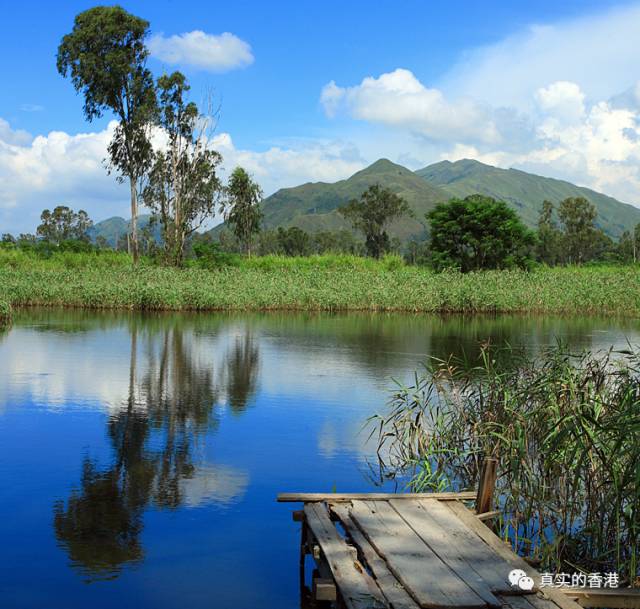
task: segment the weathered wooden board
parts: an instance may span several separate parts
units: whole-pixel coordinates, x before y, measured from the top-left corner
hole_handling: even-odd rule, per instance
[[[377,552],[386,562],[389,569],[422,608],[460,608],[471,609],[487,607],[487,603],[477,594],[419,538],[411,528],[387,502],[354,501],[351,513],[351,517]]]
[[[377,553],[351,518],[349,504],[342,503],[331,506],[331,510],[340,520],[345,530],[360,550],[364,559],[374,575],[375,579],[383,594],[395,609],[418,609],[418,605],[388,568],[386,563]]]
[[[491,607],[500,607],[501,603],[492,592],[492,587],[474,568],[474,562],[479,558],[473,553],[478,545],[486,545],[473,533],[467,528],[464,535],[457,535],[455,540],[451,534],[454,529],[460,530],[452,513],[447,511],[448,518],[437,518],[438,514],[436,509],[436,518],[432,517],[428,508],[430,503],[439,503],[426,501],[424,506],[417,501],[409,502],[399,502],[392,500],[389,503],[402,518],[433,551],[446,564],[479,596]],[[492,564],[486,570],[493,580],[498,579],[502,585],[500,589],[505,587],[502,579],[507,577],[509,570],[500,573],[500,563],[494,568]],[[494,553],[489,559],[498,558]]]
[[[479,536],[483,541],[509,564],[511,569],[523,569],[536,583],[540,582],[540,574],[525,561],[516,554],[469,510],[459,502],[449,502],[444,506],[453,512],[459,519]],[[580,605],[568,599],[560,592],[552,588],[545,587],[536,595],[531,598],[541,600],[541,596],[551,600],[562,609],[580,609]]]
[[[369,574],[357,563],[353,559],[352,554],[345,540],[340,536],[330,518],[326,506],[319,504],[308,504],[304,508],[306,523],[311,530],[319,545],[330,568],[339,590],[341,598],[348,609],[366,609],[387,608],[388,606],[378,587]]]
[[[508,574],[512,568],[509,563],[483,542],[481,538],[458,518],[440,502],[420,502],[418,504],[421,513],[426,513],[425,521],[432,523],[442,532],[446,539],[434,540],[456,548],[463,559],[488,585],[493,592],[502,593],[512,591],[512,586],[508,579]]]
[[[277,502],[301,502],[305,503],[330,501],[331,502],[359,500],[381,500],[398,499],[402,500],[415,499],[452,500],[474,500],[476,495],[473,491],[465,492],[421,493],[310,493],[280,493],[277,497]]]

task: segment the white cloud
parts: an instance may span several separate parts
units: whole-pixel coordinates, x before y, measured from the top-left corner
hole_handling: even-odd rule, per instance
[[[368,123],[384,126],[389,134],[404,134],[411,157],[422,156],[425,164],[439,157],[453,159],[469,157],[500,166],[515,166],[587,186],[640,206],[640,49],[635,42],[640,36],[640,3],[602,13],[548,25],[533,25],[492,45],[470,50],[436,83],[423,83],[410,71],[400,68],[388,73],[366,77],[357,85],[329,82],[321,92],[321,101],[329,118],[343,113]]]
[[[208,34],[199,30],[166,37],[160,34],[151,37],[148,44],[149,49],[152,56],[171,65],[183,65],[213,72],[225,72],[233,69],[245,67],[253,63],[254,59],[250,45],[233,34],[228,32],[217,35]]]
[[[27,144],[32,140],[32,136],[27,131],[21,130],[13,130],[7,121],[1,118],[0,119],[0,142],[4,142],[11,145],[20,145]]]
[[[0,118],[0,233],[34,232],[42,209],[64,204],[76,209],[85,209],[94,220],[98,221],[114,215],[129,217],[129,187],[117,183],[114,175],[108,175],[104,161],[115,124],[111,123],[103,131],[74,134],[56,131],[33,138],[25,132],[12,130],[7,122]],[[262,152],[237,149],[228,133],[220,133],[213,140],[213,146],[222,153],[226,172],[240,164],[254,175],[267,195],[282,187],[294,186],[307,181],[333,181],[347,177],[366,165],[353,145],[341,142],[302,141],[290,146],[274,146]]]
[[[619,8],[549,24],[533,24],[494,44],[470,50],[438,81],[437,86],[452,96],[468,95],[495,105],[531,107],[533,92],[553,82],[560,81],[576,82],[588,98],[605,99],[627,88],[640,77],[640,48],[636,42],[640,37],[640,4],[636,3]]]
[[[488,142],[500,141],[500,137],[490,109],[469,98],[462,98],[452,101],[447,100],[440,90],[424,86],[411,71],[399,68],[392,72],[383,74],[378,77],[365,77],[359,85],[347,87],[340,87],[333,81],[327,84],[321,92],[321,101],[328,116],[333,117],[342,109],[355,118],[409,129],[433,139],[447,139],[461,135]]]

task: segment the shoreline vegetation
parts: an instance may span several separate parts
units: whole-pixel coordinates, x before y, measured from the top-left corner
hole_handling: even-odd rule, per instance
[[[10,304],[6,301],[0,298],[0,329],[1,329],[11,324],[12,319],[12,308]]]
[[[464,273],[450,271],[436,272],[424,267],[408,265],[399,256],[389,255],[379,260],[347,255],[327,255],[304,257],[269,256],[234,259],[231,263],[207,268],[177,268],[156,265],[144,259],[136,266],[128,255],[114,252],[92,253],[61,252],[44,259],[24,251],[0,251],[0,318],[10,318],[10,306],[62,306],[103,309],[198,311],[230,310],[243,311],[281,310],[452,313],[541,313],[595,315],[604,314],[632,317],[640,316],[640,274],[636,265],[608,264],[554,267],[538,266],[530,270],[493,270]]]
[[[520,555],[536,560],[544,571],[618,572],[622,586],[636,583],[640,561],[640,493],[637,485],[640,473],[640,392],[639,377],[640,351],[631,347],[625,350],[576,353],[562,344],[528,355],[514,348],[484,349],[477,361],[470,362],[452,357],[446,360],[430,359],[410,386],[398,385],[391,391],[387,411],[368,420],[372,436],[377,439],[382,478],[408,479],[411,492],[454,491],[474,486],[483,456],[492,456],[498,459],[496,532]]]

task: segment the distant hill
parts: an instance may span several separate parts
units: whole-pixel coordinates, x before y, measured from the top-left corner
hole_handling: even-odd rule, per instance
[[[351,224],[340,216],[336,210],[352,199],[359,197],[370,185],[379,184],[403,197],[415,213],[415,218],[402,218],[393,223],[389,228],[390,234],[404,241],[412,237],[423,238],[425,233],[425,223],[424,214],[438,203],[447,199],[450,195],[427,182],[408,169],[385,159],[380,159],[368,167],[356,173],[348,179],[333,183],[309,183],[291,188],[281,189],[263,201],[264,225],[269,228],[296,226],[310,232],[328,230],[351,229]],[[215,227],[214,234],[220,231],[222,227]]]
[[[478,192],[506,202],[517,212],[526,224],[535,228],[542,203],[546,199],[556,204],[568,197],[584,197],[594,204],[598,212],[597,224],[610,236],[616,238],[625,230],[632,230],[640,220],[640,209],[584,187],[580,187],[565,181],[540,176],[515,169],[503,169],[481,163],[475,160],[464,159],[456,162],[444,161],[429,166],[415,172],[429,183],[447,192],[449,196],[462,197]]]
[[[94,243],[99,236],[104,237],[110,247],[115,247],[117,238],[129,232],[130,221],[121,217],[115,216],[99,222],[93,225],[89,232],[89,236]],[[151,214],[143,214],[138,217],[138,227],[140,231],[150,222]],[[157,224],[154,228],[154,236],[156,240],[160,241],[160,228]],[[126,242],[119,245],[120,250],[126,247]]]

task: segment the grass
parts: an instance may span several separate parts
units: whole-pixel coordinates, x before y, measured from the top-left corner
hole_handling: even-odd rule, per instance
[[[542,268],[531,271],[489,271],[463,274],[455,272],[436,273],[422,267],[406,266],[398,256],[389,256],[379,261],[344,255],[331,255],[296,258],[269,256],[238,260],[233,265],[210,269],[196,268],[177,269],[157,266],[145,261],[135,268],[126,254],[110,252],[95,254],[57,253],[46,259],[31,253],[17,250],[0,250],[0,298],[15,306],[34,305],[55,305],[96,308],[126,308],[144,310],[335,310],[483,313],[530,312],[535,313],[640,315],[640,275],[637,266],[598,266]]]
[[[12,307],[7,301],[0,299],[0,328],[7,326],[11,323],[12,317]]]
[[[499,533],[521,554],[539,562],[544,572],[618,572],[624,583],[636,583],[640,568],[640,351],[572,354],[561,346],[544,351],[534,358],[509,350],[506,358],[485,350],[476,366],[456,361],[432,361],[423,375],[417,375],[411,387],[400,387],[392,393],[389,411],[370,420],[377,435],[383,476],[409,477],[411,490],[456,490],[475,486],[482,457],[488,455],[498,458]]]

